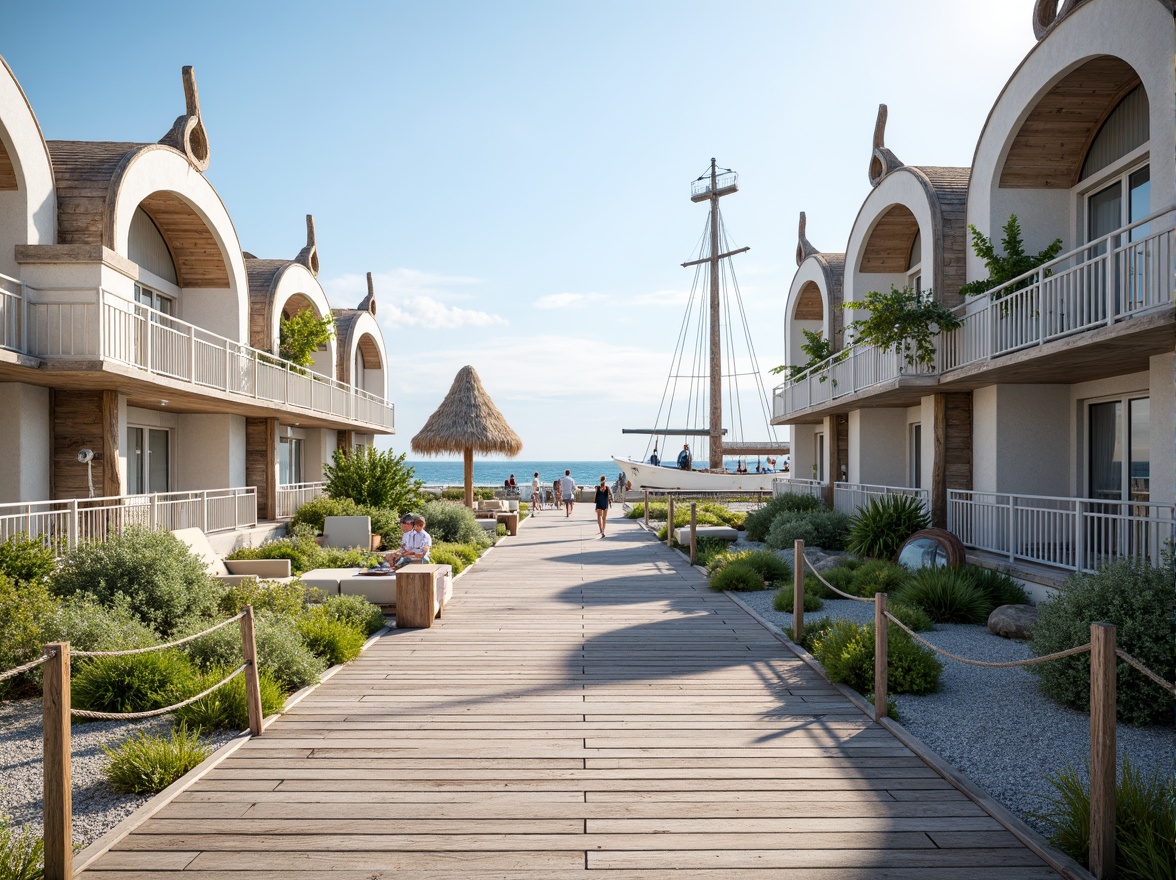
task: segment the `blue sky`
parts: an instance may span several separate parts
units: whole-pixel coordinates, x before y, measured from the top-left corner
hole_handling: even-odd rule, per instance
[[[243,248],[264,258],[294,257],[304,243],[306,213],[315,215],[323,285],[335,307],[358,304],[371,270],[390,360],[389,397],[397,406],[397,433],[381,444],[404,452],[463,364],[473,365],[532,459],[595,459],[644,451],[644,438],[620,435],[621,427],[648,426],[657,410],[693,273],[682,268],[702,232],[706,208],[689,202],[689,185],[713,157],[739,172],[741,191],[722,203],[733,244],[752,247],[736,267],[762,368],[783,362],[783,300],[793,273],[798,211],[807,211],[809,239],[820,249],[840,252],[869,186],[866,173],[877,104],[890,106],[886,143],[906,164],[968,165],[992,101],[1032,44],[1032,0],[801,3],[797,0],[526,2],[207,2],[195,7],[147,2],[69,3],[44,0],[6,8],[0,52],[16,74],[48,139],[156,141],[183,110],[180,66],[194,65],[211,149],[210,179],[231,213]]]

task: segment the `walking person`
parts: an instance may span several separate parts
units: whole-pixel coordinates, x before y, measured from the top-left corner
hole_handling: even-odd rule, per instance
[[[602,475],[599,484],[595,490],[595,495],[594,499],[597,519],[601,537],[605,537],[606,521],[609,508],[612,502],[612,493],[607,483],[607,478]]]
[[[553,482],[553,491],[554,509],[558,510],[562,502],[562,478],[556,478]]]
[[[532,513],[542,509],[543,503],[543,488],[541,484],[538,472],[534,472],[532,483],[532,494],[531,505]]]
[[[564,517],[570,517],[574,505],[575,495],[575,484],[570,474],[570,470],[565,470],[564,476],[560,478],[560,488],[562,497],[566,512]]]

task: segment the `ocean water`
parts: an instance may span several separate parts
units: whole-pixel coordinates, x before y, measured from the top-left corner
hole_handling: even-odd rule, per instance
[[[505,480],[513,474],[517,485],[529,487],[534,472],[538,471],[541,479],[545,485],[549,485],[556,479],[563,476],[565,469],[569,469],[576,485],[592,485],[598,483],[600,476],[605,475],[610,483],[617,478],[618,469],[611,460],[597,461],[549,461],[481,459],[474,457],[474,485],[479,486],[502,487]],[[459,460],[406,460],[405,464],[413,468],[416,477],[429,486],[463,486],[463,463]]]

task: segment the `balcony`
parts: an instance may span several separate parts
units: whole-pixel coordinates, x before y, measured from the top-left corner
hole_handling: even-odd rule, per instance
[[[1125,330],[1157,325],[1157,338],[1170,339],[1176,263],[1172,209],[1166,209],[1061,256],[991,291],[989,295],[956,308],[962,326],[939,336],[934,366],[910,365],[897,352],[883,352],[871,345],[853,345],[810,368],[802,375],[773,389],[773,422],[816,420],[838,404],[848,407],[856,396],[869,395],[872,405],[912,405],[927,385],[950,385],[950,390],[964,390],[997,381],[1017,381],[1019,364],[1047,353],[1060,354],[1052,374],[1043,373],[1038,359],[1028,373],[1033,382],[1066,382],[1082,378],[1075,370],[1093,371],[1086,378],[1098,378],[1102,355],[1067,344],[1054,347],[1049,344],[1087,333],[1093,340]],[[1106,358],[1126,358],[1126,363],[1114,365],[1122,372],[1143,368],[1149,351],[1145,345],[1133,345],[1125,354],[1122,346],[1109,342]]]
[[[321,482],[286,484],[278,486],[276,491],[277,507],[276,516],[280,519],[291,517],[300,507],[308,502],[325,494],[325,484]]]
[[[147,307],[135,304],[102,289],[40,291],[0,276],[0,347],[68,368],[68,362],[91,361],[121,365],[146,378],[157,377],[169,381],[169,387],[248,405],[276,406],[288,411],[390,431],[394,426],[394,407],[381,397],[299,367],[268,353],[217,335]]]

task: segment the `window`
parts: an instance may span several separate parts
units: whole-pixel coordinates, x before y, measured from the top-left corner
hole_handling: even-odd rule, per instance
[[[909,485],[914,488],[921,488],[922,461],[921,442],[921,423],[916,423],[908,425],[909,435],[908,443],[909,447],[908,461],[909,465]]]
[[[175,299],[143,285],[135,284],[135,302],[146,309],[151,309],[161,314],[151,314],[152,322],[170,324],[164,316],[173,316],[175,312]]]
[[[813,479],[824,482],[825,478],[825,469],[826,435],[823,433],[817,433],[814,438],[815,442],[815,461],[812,467],[813,475]]]
[[[127,458],[127,492],[133,495],[169,492],[169,457],[170,437],[168,429],[128,427]]]
[[[1093,499],[1113,501],[1128,500],[1146,502],[1150,497],[1150,400],[1146,397],[1092,403],[1088,409],[1088,496]]]
[[[907,276],[906,285],[914,290],[921,301],[922,298],[921,265],[921,231],[917,230],[908,255]]]
[[[303,439],[282,437],[279,442],[279,485],[287,485],[303,482]]]

